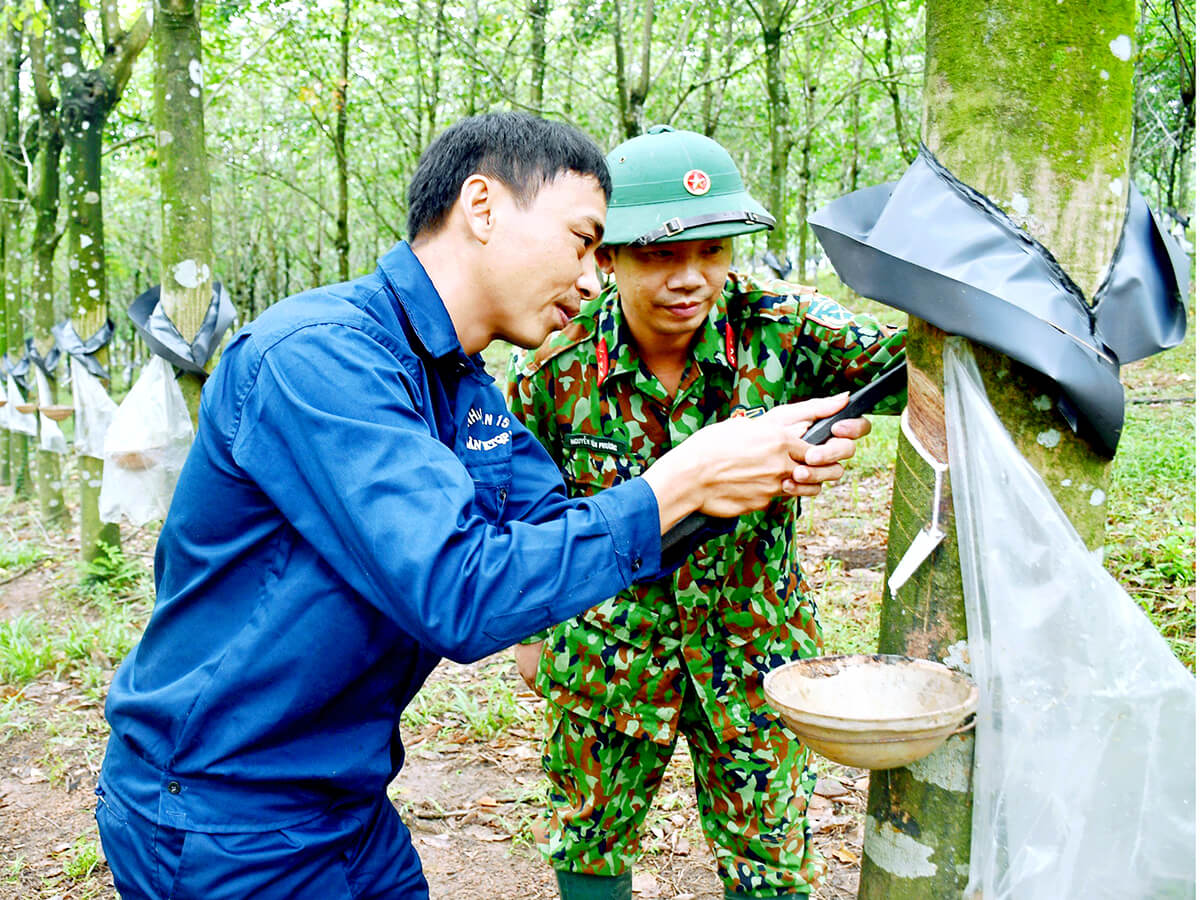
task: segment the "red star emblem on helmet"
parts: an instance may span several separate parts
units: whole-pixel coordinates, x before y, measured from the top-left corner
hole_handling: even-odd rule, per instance
[[[711,185],[711,181],[708,175],[704,171],[697,169],[692,169],[685,174],[683,181],[684,187],[689,193],[699,196],[707,193],[710,189]]]

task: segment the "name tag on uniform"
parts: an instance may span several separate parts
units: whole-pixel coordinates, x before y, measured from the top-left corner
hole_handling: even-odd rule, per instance
[[[730,418],[746,417],[747,418],[756,418],[766,413],[765,408],[760,406],[754,407],[750,407],[739,405],[731,410],[730,414]]]
[[[624,455],[628,449],[628,443],[615,438],[581,433],[570,433],[565,436],[564,442],[566,449],[574,449],[582,447],[592,451],[614,455]]]

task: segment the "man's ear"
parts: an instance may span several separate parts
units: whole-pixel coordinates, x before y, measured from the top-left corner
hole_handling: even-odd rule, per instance
[[[602,245],[596,249],[595,259],[598,267],[607,275],[612,275],[614,270],[614,261],[616,249],[614,246]]]
[[[495,222],[495,204],[497,197],[497,184],[486,176],[476,173],[468,177],[461,185],[458,206],[464,217],[464,223],[469,232],[481,243],[487,244],[493,231]]]

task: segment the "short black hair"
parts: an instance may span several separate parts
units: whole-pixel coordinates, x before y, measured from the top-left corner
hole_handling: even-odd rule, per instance
[[[463,118],[438,136],[422,154],[408,190],[408,235],[410,241],[441,226],[460,193],[463,182],[473,174],[481,174],[498,179],[512,191],[518,203],[527,205],[542,186],[564,172],[595,177],[604,193],[606,202],[611,198],[612,182],[603,154],[594,141],[580,130],[566,123],[550,121],[523,112],[494,112]]]

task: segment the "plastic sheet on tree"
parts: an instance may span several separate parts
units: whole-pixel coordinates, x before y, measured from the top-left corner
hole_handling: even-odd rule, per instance
[[[18,408],[28,405],[13,375],[10,371],[6,379],[6,397],[7,401],[4,407],[4,427],[11,431],[36,437],[37,431],[37,419],[34,412],[23,412]]]
[[[166,359],[184,371],[205,375],[205,365],[211,357],[223,335],[236,318],[236,311],[227,291],[220,282],[214,282],[212,297],[199,331],[191,342],[186,341],[161,306],[159,285],[154,286],[135,299],[129,309],[129,316],[135,327],[153,353]]]
[[[66,454],[67,450],[66,440],[58,422],[39,412],[39,446],[40,450],[61,454]],[[35,363],[34,370],[39,407],[43,408],[54,405],[55,398],[45,371]]]
[[[71,355],[70,361],[71,379],[74,413],[74,447],[77,453],[103,460],[105,434],[117,406],[98,379],[78,357]]]
[[[951,334],[963,336],[1005,354],[1056,381],[1062,392],[1057,405],[1071,429],[1112,457],[1124,422],[1124,397],[1117,366],[1177,345],[1184,337],[1188,260],[1178,244],[1162,229],[1133,183],[1129,184],[1128,209],[1120,240],[1103,285],[1090,303],[1049,252],[988,199],[953,177],[925,146],[899,182],[856,191],[830,203],[808,219],[841,279],[858,293],[913,314]]]
[[[170,363],[156,355],[148,363],[113,416],[104,440],[104,464],[98,514],[103,522],[118,522],[123,516],[138,526],[166,516],[177,480],[191,444],[193,432],[190,416]]]
[[[109,377],[107,372],[94,357],[95,353],[108,344],[112,337],[114,329],[112,319],[107,319],[104,325],[86,340],[79,336],[70,320],[65,320],[53,326],[52,330],[61,351],[77,362],[93,376],[105,379]],[[72,366],[72,375],[76,367]]]
[[[945,349],[946,414],[951,474],[967,614],[971,671],[981,691],[976,727],[971,863],[967,896],[995,900],[1063,900],[1067,898],[1190,898],[1195,896],[1195,679],[1175,658],[1154,626],[1084,544],[1038,475],[1019,452],[988,402],[972,353],[964,341],[951,338]]]

